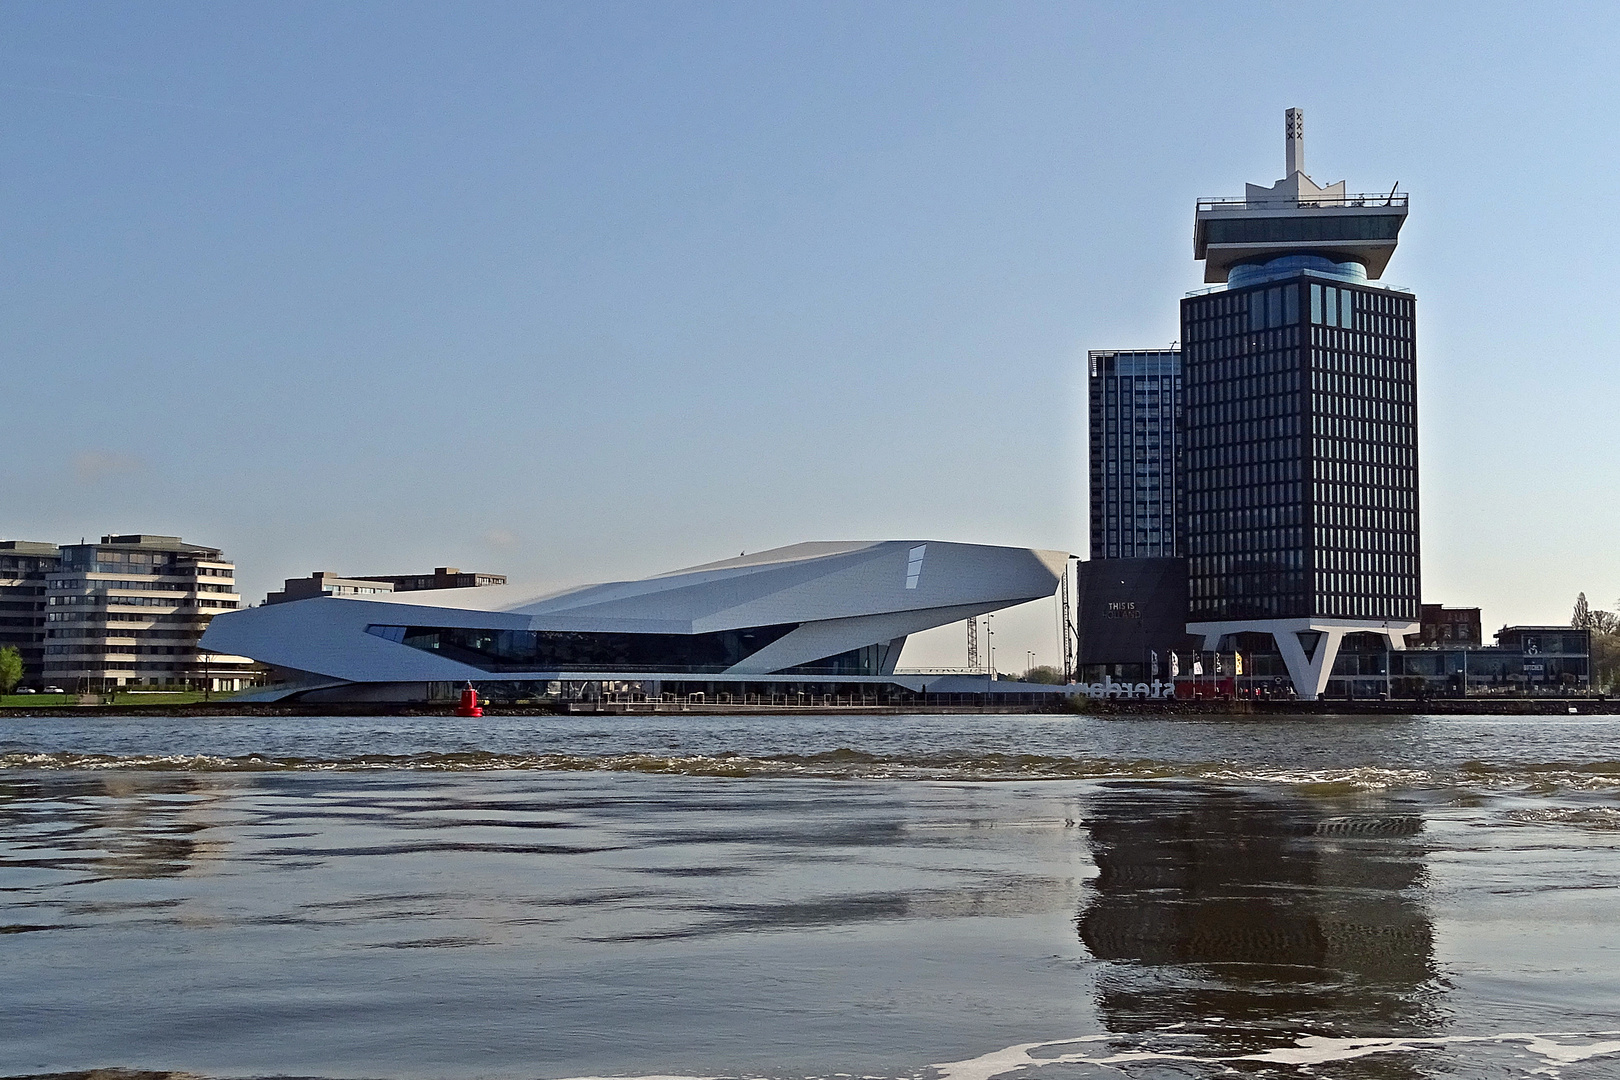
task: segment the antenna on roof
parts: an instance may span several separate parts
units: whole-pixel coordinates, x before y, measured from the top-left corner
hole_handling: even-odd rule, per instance
[[[1296,108],[1289,108],[1285,115],[1286,153],[1285,157],[1286,163],[1285,179],[1303,171],[1303,110]]]

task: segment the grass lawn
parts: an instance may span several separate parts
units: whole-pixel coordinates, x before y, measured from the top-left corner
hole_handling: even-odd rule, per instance
[[[203,702],[206,696],[200,691],[138,693],[118,692],[109,703],[120,706],[159,705],[185,705]],[[0,696],[0,707],[51,707],[76,706],[79,700],[78,695],[73,693],[61,694],[36,693],[23,695],[16,694]],[[209,700],[222,700],[230,695],[224,694],[213,694]]]

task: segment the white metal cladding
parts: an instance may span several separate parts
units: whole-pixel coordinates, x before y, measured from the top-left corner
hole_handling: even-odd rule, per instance
[[[798,628],[728,670],[727,674],[766,674],[869,645],[895,643],[913,632],[1053,595],[1069,555],[1063,552],[916,540],[801,544],[632,581],[596,584],[536,597],[512,585],[387,595],[386,599],[323,597],[226,613],[214,618],[201,644],[205,649],[248,656],[261,662],[353,682],[452,681],[526,678],[530,673],[496,674],[366,633],[370,625],[405,625],[545,631],[690,634],[794,623]]]

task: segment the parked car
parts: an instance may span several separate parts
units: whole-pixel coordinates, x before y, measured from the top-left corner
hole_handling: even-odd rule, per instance
[[[44,693],[54,693],[58,694],[66,692],[59,687],[55,686],[46,686],[42,689]]]
[[[29,687],[19,687],[14,692],[18,694],[33,694],[37,693],[36,689]]]

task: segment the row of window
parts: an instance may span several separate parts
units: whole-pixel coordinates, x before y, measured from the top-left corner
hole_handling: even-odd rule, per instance
[[[1318,361],[1338,356],[1353,355],[1362,359],[1375,359],[1406,364],[1415,360],[1415,347],[1410,339],[1399,337],[1386,337],[1353,331],[1324,328],[1313,328],[1310,335],[1310,343],[1313,347],[1313,366],[1321,366]]]
[[[1415,555],[1326,549],[1317,550],[1315,561],[1319,571],[1367,572],[1402,576],[1414,580],[1417,573],[1417,560]]]
[[[1291,324],[1300,321],[1300,280],[1245,291],[1229,290],[1188,300],[1183,306],[1189,342]],[[1385,289],[1355,288],[1310,282],[1309,317],[1312,324],[1370,330],[1393,335],[1412,335],[1413,297]],[[1271,227],[1287,223],[1270,222]]]
[[[1374,398],[1361,398],[1328,394],[1314,394],[1312,399],[1313,409],[1318,421],[1341,419],[1378,422],[1398,426],[1415,427],[1412,406]],[[1407,443],[1413,441],[1414,431],[1392,433],[1392,441]]]
[[[1305,571],[1307,562],[1306,554],[1297,543],[1262,552],[1198,553],[1189,558],[1189,576],[1204,579],[1228,579],[1231,575],[1258,571],[1274,572],[1284,570]],[[1298,578],[1300,590],[1306,587],[1306,577],[1301,573]]]
[[[1416,489],[1416,476],[1414,471],[1406,467],[1369,462],[1321,459],[1313,462],[1313,477],[1317,480],[1411,490]]]
[[[1251,552],[1276,552],[1300,549],[1304,533],[1302,526],[1268,525],[1236,526],[1235,520],[1241,512],[1228,512],[1219,514],[1193,515],[1189,522],[1191,537],[1189,550],[1191,554],[1206,556],[1234,555]]]
[[[1346,439],[1322,437],[1312,439],[1313,457],[1318,470],[1327,462],[1353,462],[1366,464],[1398,466],[1408,469],[1416,469],[1416,447],[1410,444],[1397,446],[1385,443],[1354,442]]]
[[[1417,601],[1410,596],[1376,596],[1364,593],[1341,593],[1317,593],[1314,605],[1317,616],[1329,618],[1354,618],[1416,621]]]
[[[1318,482],[1312,485],[1316,503],[1320,507],[1387,509],[1415,509],[1416,493],[1408,489],[1391,488],[1349,484]],[[1319,514],[1325,521],[1329,515]]]
[[[1243,421],[1295,415],[1300,411],[1300,395],[1296,392],[1251,393],[1244,396],[1203,405],[1194,406],[1189,409],[1189,425],[1201,431],[1207,431],[1219,425]]]
[[[1254,510],[1257,514],[1262,512],[1267,516],[1287,517],[1286,521],[1266,520],[1265,524],[1292,523],[1299,520],[1302,513],[1301,485],[1297,482],[1277,482],[1266,484],[1250,484],[1239,486],[1215,485],[1212,490],[1202,490],[1188,496],[1189,509],[1198,512]],[[1237,470],[1220,470],[1219,473],[1230,473]]]
[[[1202,344],[1190,345],[1187,351],[1187,381],[1189,385],[1213,378],[1238,378],[1299,367],[1300,348],[1303,343],[1299,327],[1287,327],[1283,329],[1214,339]]]
[[[60,562],[60,568],[81,573],[140,574],[234,578],[234,569],[227,567],[197,566],[183,559],[149,555],[144,553],[102,552],[96,561],[66,555]]]
[[[1242,444],[1234,442],[1224,442],[1187,451],[1186,457],[1189,468],[1189,484],[1207,488],[1207,470],[1236,466],[1257,467],[1278,467],[1284,469],[1276,478],[1283,479],[1300,478],[1302,466],[1299,451],[1299,441],[1295,438],[1287,437]]]
[[[56,590],[94,588],[99,590],[158,591],[181,592],[189,591],[192,587],[189,583],[159,581],[105,580],[85,580],[68,577],[69,578],[54,578],[49,581],[49,588]]]
[[[1123,351],[1092,350],[1089,354],[1089,373],[1092,378],[1102,377],[1128,379],[1132,377],[1145,378],[1150,381],[1178,379],[1181,371],[1181,354],[1173,350]]]
[[[1393,551],[1415,554],[1419,551],[1416,532],[1406,528],[1378,528],[1340,523],[1323,523],[1319,521],[1312,527],[1316,550]],[[1336,515],[1353,516],[1357,513],[1382,519],[1397,517],[1408,522],[1412,516],[1388,511],[1351,511],[1340,508],[1330,508],[1336,510]]]
[[[1415,430],[1410,424],[1317,415],[1312,418],[1312,435],[1332,438],[1353,440],[1358,442],[1409,447],[1415,446]]]
[[[47,645],[44,651],[49,656],[74,656],[89,657],[127,655],[195,655],[195,646],[178,646],[122,645],[110,643],[102,646],[78,645]]]
[[[54,606],[79,606],[114,605],[126,607],[190,607],[212,609],[236,609],[240,601],[230,600],[190,599],[183,597],[141,596],[123,596],[95,593],[79,595],[54,596],[47,599],[47,604]]]
[[[1412,537],[1416,536],[1416,515],[1408,510],[1324,504],[1319,504],[1314,515],[1318,525],[1333,535],[1332,529],[1361,530],[1374,533],[1389,533]],[[1354,543],[1343,543],[1332,545],[1353,548],[1359,548],[1365,545]],[[1401,493],[1408,496],[1412,493]]]
[[[1290,445],[1303,429],[1299,415],[1283,415],[1258,419],[1214,424],[1190,431],[1187,440],[1188,449],[1198,450],[1214,447],[1233,447],[1235,453],[1224,463],[1263,461],[1256,444],[1274,443],[1278,440],[1287,440]]]
[[[1272,394],[1296,393],[1301,387],[1301,373],[1297,366],[1246,377],[1242,381],[1230,380],[1196,386],[1188,391],[1189,408],[1232,400],[1244,400],[1254,397]]]
[[[1385,373],[1369,368],[1343,370],[1338,368],[1318,367],[1311,371],[1311,390],[1335,394],[1353,398],[1374,398],[1411,403],[1415,400],[1415,389],[1411,379],[1402,377],[1397,373]]]
[[[170,663],[145,661],[111,660],[90,665],[81,660],[58,660],[54,666],[48,662],[45,669],[47,677],[61,677],[87,671],[137,671],[167,673],[179,673],[195,670],[196,662]]]
[[[50,612],[45,615],[46,622],[67,622],[96,624],[126,622],[155,623],[176,623],[200,626],[205,624],[197,621],[199,617],[182,611],[168,612],[121,612],[77,609],[65,611]]]
[[[188,632],[184,627],[148,629],[87,627],[83,628],[54,628],[46,631],[46,637],[54,639],[107,639],[114,638],[189,641],[194,642],[199,635],[195,632]]]
[[[1296,457],[1274,453],[1262,459],[1235,465],[1212,463],[1194,473],[1197,482],[1191,486],[1193,490],[1206,494],[1216,491],[1243,490],[1257,485],[1277,483],[1297,483],[1301,478],[1303,463]],[[1260,449],[1273,449],[1273,446],[1264,446]]]

